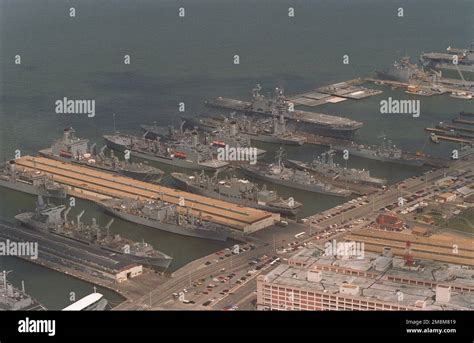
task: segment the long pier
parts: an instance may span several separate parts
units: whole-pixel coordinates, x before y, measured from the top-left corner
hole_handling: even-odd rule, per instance
[[[203,219],[230,227],[244,233],[255,231],[273,225],[275,221],[279,219],[279,215],[252,208],[246,207],[178,190],[121,176],[87,167],[75,165],[71,163],[58,161],[42,157],[25,156],[16,160],[17,167],[32,171],[39,171],[51,176],[54,181],[65,186],[70,195],[97,202],[109,198],[132,198],[142,200],[155,200],[159,199],[174,204],[181,204],[178,208],[184,212],[188,211],[195,216],[202,215]]]

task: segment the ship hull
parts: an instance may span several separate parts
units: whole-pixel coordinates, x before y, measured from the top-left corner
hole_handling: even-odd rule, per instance
[[[193,229],[176,225],[165,223],[160,222],[137,216],[125,213],[116,210],[108,206],[98,203],[100,207],[104,209],[107,212],[117,217],[130,222],[146,226],[168,232],[184,236],[214,240],[219,241],[226,241],[228,235],[224,232],[219,232],[210,230],[200,229]]]
[[[135,150],[131,150],[130,154],[135,157],[137,157],[142,159],[160,163],[182,168],[194,170],[198,170],[213,171],[227,167],[227,164],[223,164],[218,161],[215,166],[201,163],[197,163],[190,161],[178,159],[174,159],[140,152]],[[123,152],[128,149],[126,146],[119,144],[108,139],[104,138],[108,147],[115,150]],[[209,163],[213,163],[210,160]]]
[[[185,181],[172,175],[171,176],[175,185],[182,190],[187,191],[192,193],[209,197],[216,199],[225,201],[230,202],[248,207],[251,207],[263,210],[292,216],[296,215],[299,209],[297,208],[292,209],[272,206],[260,204],[254,202],[238,199],[222,196],[215,192],[207,190],[191,185]]]
[[[350,196],[351,192],[343,193],[339,193],[327,191],[319,187],[310,185],[306,185],[270,177],[262,174],[251,169],[243,166],[241,166],[240,169],[244,174],[250,177],[268,182],[270,183],[277,184],[287,187],[314,193],[318,193],[328,195],[342,197],[346,197]]]

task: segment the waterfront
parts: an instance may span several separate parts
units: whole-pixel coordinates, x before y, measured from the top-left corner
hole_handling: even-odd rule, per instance
[[[407,4],[403,26],[395,15],[396,1],[379,2],[374,0],[329,2],[323,1],[302,1],[295,4],[297,20],[274,20],[280,16],[285,17],[288,4],[282,1],[274,1],[274,6],[252,1],[235,2],[225,1],[183,1],[188,17],[178,20],[174,2],[141,1],[131,11],[127,2],[86,1],[77,6],[77,18],[66,17],[68,5],[49,0],[40,4],[34,1],[0,2],[0,35],[2,43],[0,65],[0,160],[11,158],[15,149],[20,149],[23,155],[32,154],[48,146],[61,135],[63,128],[73,126],[79,135],[102,144],[101,136],[114,130],[112,113],[116,113],[116,129],[122,132],[139,133],[139,123],[178,124],[178,102],[186,102],[186,114],[198,114],[210,111],[203,106],[204,100],[218,96],[248,99],[255,84],[261,83],[267,93],[277,86],[283,86],[287,94],[296,94],[331,83],[371,74],[376,69],[384,68],[405,55],[411,55],[415,60],[422,51],[437,51],[449,46],[466,46],[472,38],[474,30],[472,19],[473,3],[468,1],[423,1]],[[431,145],[423,128],[452,118],[461,110],[474,111],[472,102],[451,98],[446,95],[421,98],[421,118],[380,114],[380,100],[388,98],[413,99],[400,90],[381,87],[383,93],[367,99],[302,109],[345,116],[365,123],[358,135],[358,141],[376,144],[382,132],[402,149],[429,153],[446,157],[456,145],[446,143]],[[133,239],[144,239],[174,258],[174,268],[226,246],[222,244],[172,235],[130,224],[116,219],[112,229]],[[59,274],[9,258],[5,266],[26,281],[27,289],[47,306],[61,306],[51,297],[58,292],[66,294],[71,288],[89,291],[90,286],[68,277],[66,282],[50,282],[48,288],[35,280],[55,278]],[[374,176],[386,177],[393,183],[421,172],[416,168],[391,165],[355,158],[350,160],[350,166],[369,169]],[[1,189],[0,216],[10,222],[14,214],[34,207],[35,197]],[[96,100],[96,117],[54,114],[54,102],[64,97]],[[335,206],[344,200],[278,188],[283,197],[292,196],[307,204],[301,215],[307,215]],[[300,150],[287,148],[288,156],[308,160],[325,149],[304,145]],[[86,209],[85,221],[95,217],[104,224],[109,218],[89,202],[78,201],[77,207]],[[433,17],[449,15],[455,15],[457,20],[441,30]],[[269,151],[265,159],[271,162],[275,148],[262,144]],[[232,65],[232,56],[237,53],[241,56],[241,65]],[[15,54],[22,55],[22,66],[11,63]],[[131,54],[131,65],[123,65],[123,54]],[[342,65],[343,54],[350,54],[350,65]],[[428,17],[425,10],[428,5],[432,10]],[[354,40],[353,31],[361,38]]]

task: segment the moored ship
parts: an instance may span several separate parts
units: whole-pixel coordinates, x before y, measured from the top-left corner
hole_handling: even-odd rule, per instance
[[[121,151],[129,150],[131,155],[144,159],[165,164],[183,168],[212,171],[224,168],[228,166],[227,162],[214,159],[210,147],[200,143],[197,132],[192,132],[188,137],[184,138],[178,142],[171,143],[158,140],[154,140],[122,134],[104,135],[104,138],[109,148]]]
[[[20,169],[17,166],[15,160],[11,160],[4,164],[2,169],[0,172],[0,186],[29,194],[45,196],[55,198],[66,198],[67,194],[67,189],[57,183],[49,176],[39,171],[35,171]]]
[[[210,132],[227,131],[231,130],[230,125],[236,124],[239,135],[254,141],[264,142],[273,144],[294,145],[299,146],[303,145],[306,139],[305,137],[297,134],[292,130],[288,129],[284,115],[276,116],[272,118],[261,118],[261,119],[244,116],[235,117],[233,114],[230,118],[208,117],[190,118],[184,119],[192,125],[197,126],[206,131]]]
[[[291,188],[297,189],[309,192],[317,193],[335,196],[344,197],[350,196],[353,193],[349,190],[333,186],[322,182],[305,170],[290,168],[285,167],[281,160],[282,153],[281,150],[277,153],[276,163],[268,165],[259,165],[251,166],[243,165],[239,167],[245,175],[268,182],[285,186]]]
[[[0,311],[4,310],[9,311],[41,311],[47,309],[35,299],[26,293],[24,287],[24,283],[22,283],[22,288],[21,290],[13,286],[7,279],[7,275],[9,272],[3,270],[0,274]]]
[[[166,203],[160,200],[155,201],[151,200],[146,201],[131,199],[106,199],[98,203],[105,211],[127,221],[150,227],[164,231],[180,235],[220,241],[226,241],[228,233],[224,228],[218,225],[204,221],[202,218],[193,216],[189,213],[180,213],[176,205]]]
[[[172,261],[171,257],[155,249],[149,244],[145,242],[136,242],[118,235],[110,234],[109,229],[113,222],[112,218],[104,228],[97,224],[94,218],[91,225],[87,225],[81,222],[81,218],[85,211],[82,211],[77,217],[76,222],[68,221],[67,217],[71,208],[66,209],[64,205],[55,206],[50,204],[44,204],[40,196],[36,212],[27,212],[16,215],[15,218],[23,224],[36,230],[52,234],[78,242],[105,250],[115,254],[120,254],[131,260],[132,262],[146,265],[155,268],[167,268]]]
[[[76,137],[74,128],[68,128],[63,130],[63,137],[55,142],[49,149],[44,149],[39,152],[40,155],[57,160],[69,162],[93,168],[107,171],[123,175],[142,180],[158,182],[165,172],[155,167],[145,164],[119,160],[111,150],[109,157],[105,153],[105,146],[100,149],[99,153],[96,153],[96,145],[88,146],[88,140]]]
[[[372,185],[379,187],[386,185],[386,180],[377,178],[370,176],[370,172],[364,169],[362,170],[351,168],[345,168],[334,162],[334,157],[335,153],[334,150],[329,150],[316,158],[310,163],[306,163],[294,160],[287,160],[292,166],[298,168],[314,172],[331,179],[356,183]]]
[[[384,136],[383,139],[382,144],[378,146],[374,146],[361,144],[357,144],[353,142],[349,145],[333,145],[332,149],[340,151],[348,150],[350,156],[354,156],[386,162],[415,166],[422,166],[425,162],[422,158],[407,156],[396,146],[392,144],[391,140],[387,140]]]
[[[245,206],[288,215],[295,215],[303,205],[292,198],[286,199],[281,198],[276,192],[267,190],[265,186],[261,189],[255,184],[245,179],[240,179],[235,177],[218,179],[218,175],[210,177],[203,173],[191,176],[181,173],[172,173],[171,176],[177,187],[183,190],[217,199],[234,203]]]
[[[291,102],[286,99],[281,88],[276,88],[274,97],[268,98],[260,94],[261,88],[259,84],[253,90],[252,101],[250,102],[220,97],[213,100],[206,101],[207,106],[242,112],[249,115],[266,116],[278,116],[282,115],[295,130],[308,132],[319,135],[340,138],[352,138],[355,132],[364,125],[360,122],[342,117],[318,113],[304,111],[294,110]]]

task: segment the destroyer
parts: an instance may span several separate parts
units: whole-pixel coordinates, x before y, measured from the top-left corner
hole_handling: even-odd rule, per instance
[[[147,265],[156,268],[167,268],[170,264],[173,258],[161,252],[156,250],[149,244],[145,242],[135,242],[129,239],[124,238],[119,235],[113,235],[108,231],[113,222],[112,218],[104,228],[98,226],[94,217],[92,221],[92,225],[87,225],[81,222],[81,218],[85,211],[82,211],[77,217],[76,222],[66,220],[71,207],[66,210],[64,205],[55,206],[48,204],[44,204],[41,197],[39,197],[36,212],[27,212],[16,215],[15,218],[23,224],[36,230],[53,234],[88,245],[97,247],[115,254],[123,255],[133,262]]]
[[[337,145],[332,146],[333,149],[340,151],[347,150],[350,155],[369,159],[378,160],[384,162],[389,162],[406,165],[421,166],[424,164],[424,160],[416,157],[405,156],[401,149],[392,144],[391,140],[387,140],[385,136],[383,136],[382,144],[378,146],[374,146],[352,143],[348,145],[341,146]]]
[[[351,191],[333,186],[319,181],[307,171],[298,169],[286,168],[281,161],[282,154],[282,150],[280,149],[276,157],[276,163],[268,166],[240,166],[241,169],[246,175],[272,183],[279,184],[291,188],[299,189],[305,191],[330,195],[335,196],[346,197],[351,195]]]
[[[278,196],[276,192],[267,190],[265,186],[261,189],[255,184],[247,180],[234,177],[219,180],[217,173],[212,177],[207,176],[204,172],[191,176],[180,173],[171,173],[174,182],[180,189],[205,196],[212,197],[216,199],[227,201],[249,207],[252,207],[268,211],[290,215],[295,215],[303,205],[292,198],[284,199]]]
[[[228,234],[223,228],[215,224],[209,223],[204,221],[201,216],[195,217],[190,214],[188,207],[186,214],[180,213],[176,205],[166,203],[160,200],[152,201],[144,201],[132,199],[107,199],[98,203],[104,210],[122,219],[135,223],[165,231],[181,235],[220,241],[225,241]]]
[[[5,163],[0,173],[0,186],[22,192],[35,195],[39,195],[57,198],[66,198],[67,192],[64,187],[53,181],[53,179],[45,174],[38,171],[29,171],[17,169],[17,166],[15,160],[11,160]]]
[[[111,150],[111,156],[106,156],[104,151],[106,147],[101,148],[98,154],[96,151],[96,145],[94,144],[89,148],[87,139],[82,139],[75,136],[75,131],[72,127],[63,130],[63,137],[55,142],[50,149],[46,149],[39,151],[40,155],[57,160],[70,162],[123,175],[142,180],[154,182],[158,182],[164,174],[162,170],[145,164],[123,161],[119,160]]]
[[[193,131],[189,136],[185,137],[178,142],[173,143],[154,140],[122,134],[108,135],[104,135],[105,141],[110,148],[121,151],[129,150],[132,155],[144,159],[183,168],[213,171],[226,167],[228,163],[224,161],[219,161],[213,158],[211,149],[207,146],[200,143],[198,133]]]
[[[370,172],[367,170],[360,170],[352,168],[345,168],[334,162],[335,150],[329,150],[319,156],[310,163],[306,163],[293,160],[288,160],[289,164],[295,167],[317,173],[327,178],[356,183],[372,185],[379,187],[384,186],[387,180],[375,178],[370,176]]]
[[[253,90],[252,101],[248,102],[232,99],[220,97],[214,100],[206,101],[206,105],[212,107],[228,109],[243,112],[250,115],[269,116],[278,116],[282,115],[294,129],[308,132],[324,136],[340,138],[351,138],[357,130],[363,126],[363,123],[346,118],[318,113],[294,110],[293,104],[286,99],[281,88],[276,88],[274,98],[268,98],[260,94],[261,88],[259,84]]]

